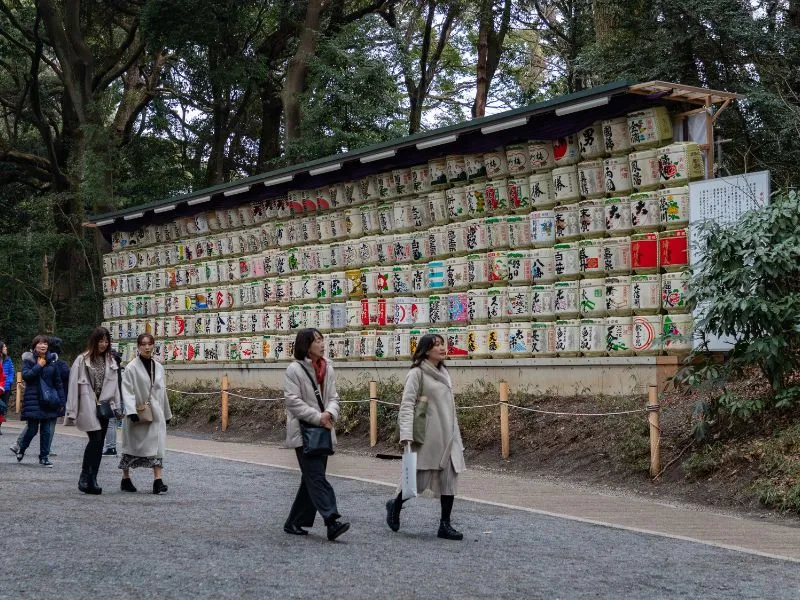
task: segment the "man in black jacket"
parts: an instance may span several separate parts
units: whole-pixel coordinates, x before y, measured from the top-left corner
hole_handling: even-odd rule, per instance
[[[112,418],[109,421],[105,439],[105,447],[103,453],[104,456],[113,456],[117,455],[116,445],[117,439],[117,426],[119,422],[119,418]],[[124,369],[121,364],[122,355],[119,351],[112,348],[111,353],[118,366],[118,384],[120,391],[120,398],[121,396],[121,390],[122,374]]]

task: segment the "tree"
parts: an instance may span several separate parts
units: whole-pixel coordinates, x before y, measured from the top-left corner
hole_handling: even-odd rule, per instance
[[[504,42],[510,27],[512,0],[503,0],[498,17],[495,13],[495,0],[481,0],[479,7],[479,27],[477,47],[476,89],[475,98],[472,108],[472,118],[485,116],[487,101],[492,80],[498,68],[504,48]]]

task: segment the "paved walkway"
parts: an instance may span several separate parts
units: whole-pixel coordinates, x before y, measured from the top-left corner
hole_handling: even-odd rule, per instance
[[[459,478],[459,497],[477,502],[610,527],[694,542],[762,556],[800,562],[800,527],[787,526],[716,512],[700,506],[677,505],[641,498],[600,493],[585,488],[477,470],[469,470]],[[296,459],[293,452],[276,446],[221,442],[172,435],[167,439],[170,451],[297,471]],[[399,477],[400,462],[339,453],[330,458],[328,474],[369,483],[395,487]],[[58,427],[58,434],[85,436],[73,428]],[[17,424],[9,423],[3,426],[3,431],[10,435]],[[2,441],[13,440],[8,434]]]

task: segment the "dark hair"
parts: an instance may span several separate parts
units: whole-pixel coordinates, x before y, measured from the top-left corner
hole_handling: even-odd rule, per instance
[[[48,338],[49,350],[55,353],[60,354],[62,351],[62,338],[51,336]]]
[[[446,344],[445,338],[438,334],[430,334],[430,333],[422,336],[419,340],[416,349],[412,358],[412,368],[421,366],[420,365],[427,357],[428,352],[433,348],[437,339],[441,341],[442,344]]]
[[[108,341],[108,346],[106,350],[102,355],[105,356],[110,348],[111,338],[110,332],[105,327],[96,327],[90,334],[87,344],[87,350],[90,360],[94,360],[100,356],[99,347],[99,343],[104,339]]]
[[[150,339],[151,343],[155,344],[155,339],[153,335],[149,333],[142,333],[137,337],[137,341],[136,342],[137,346],[142,345],[146,339]],[[110,337],[109,340],[110,342]]]
[[[49,349],[50,344],[50,340],[48,336],[44,335],[37,335],[31,343],[30,347],[30,351],[34,352],[36,350],[36,346],[40,343],[43,342],[47,344]]]
[[[9,355],[6,353],[4,354],[2,350],[3,346],[7,346],[6,342],[4,340],[0,339],[0,358],[3,358]]]
[[[307,358],[309,349],[315,338],[315,334],[318,334],[321,338],[324,337],[316,328],[305,328],[298,331],[295,342],[294,349],[294,358],[298,360],[303,360]]]

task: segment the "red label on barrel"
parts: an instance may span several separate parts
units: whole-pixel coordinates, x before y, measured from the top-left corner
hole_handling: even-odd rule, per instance
[[[662,232],[659,237],[661,264],[663,267],[688,266],[688,238],[686,229],[678,229],[680,230]]]
[[[368,299],[361,299],[361,306],[360,321],[362,326],[369,326],[369,316]]]
[[[514,184],[509,184],[508,187],[509,199],[511,207],[520,208],[521,202],[519,191],[519,186]]]
[[[377,320],[377,325],[383,326],[387,325],[386,303],[386,299],[380,298],[378,300],[377,311],[378,309]]]
[[[485,191],[485,205],[493,209],[498,209],[498,200],[495,188],[491,186],[486,186]]]
[[[633,236],[631,243],[631,261],[633,270],[652,269],[657,269],[659,256],[658,247],[658,236],[654,233],[649,233],[641,236]]]

